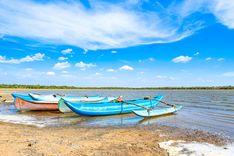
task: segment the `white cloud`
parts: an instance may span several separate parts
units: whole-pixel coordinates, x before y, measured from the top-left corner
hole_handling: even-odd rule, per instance
[[[193,14],[198,12],[208,14],[208,13],[212,14],[216,18],[218,22],[226,26],[231,29],[233,29],[234,27],[234,15],[233,17],[234,11],[234,1],[232,0],[190,0],[186,0],[181,3],[174,8],[175,13],[180,15],[182,17],[188,17]]]
[[[231,0],[188,0],[180,2],[169,3],[168,7],[162,5],[158,2],[153,5],[151,1],[143,1],[135,3],[123,2],[114,1],[114,4],[97,0],[95,1],[90,1],[90,8],[88,9],[78,1],[69,1],[63,2],[59,1],[50,1],[43,3],[31,0],[26,0],[23,2],[16,0],[0,0],[0,24],[1,22],[0,36],[6,35],[34,39],[47,43],[65,44],[77,46],[82,48],[95,50],[100,49],[118,48],[138,45],[142,44],[161,43],[166,43],[180,40],[193,34],[198,30],[204,27],[211,22],[205,22],[206,18],[194,19],[192,13],[210,14],[214,15],[219,22],[231,29],[234,29],[234,2]],[[143,7],[145,2],[146,4],[152,6],[152,10],[147,10]]]
[[[112,50],[111,53],[116,54],[117,52],[118,51]]]
[[[171,76],[158,75],[157,74],[156,79],[169,80],[175,80],[175,78]]]
[[[64,74],[68,74],[68,71],[63,71],[60,73]]]
[[[119,68],[120,70],[133,71],[135,69],[133,67],[126,65],[123,66]]]
[[[186,63],[191,61],[192,59],[192,57],[186,56],[179,56],[171,60],[175,63]]]
[[[225,25],[231,29],[234,29],[234,1],[232,0],[212,0],[214,1],[210,1],[210,5],[209,6],[210,10],[216,17],[219,21],[221,23],[224,25]]]
[[[115,70],[111,68],[106,70],[108,72],[115,72]]]
[[[68,68],[71,66],[69,62],[68,64],[67,60],[66,62],[59,62],[55,64],[53,68],[57,70],[60,70]]]
[[[155,61],[155,58],[150,57],[148,60],[152,62]]]
[[[83,54],[87,54],[88,53],[88,49],[84,48],[83,49]]]
[[[222,76],[227,77],[234,77],[234,72],[225,72],[227,73],[223,73]]]
[[[193,55],[196,56],[197,56],[201,53],[197,52]]]
[[[18,59],[13,58],[9,59],[5,58],[7,57],[1,56],[0,57],[0,63],[13,64],[18,64],[26,62],[41,61],[42,61],[45,55],[46,54],[39,53],[34,54],[36,55],[29,56],[29,55],[25,57]]]
[[[219,58],[218,57],[217,61],[221,62],[226,60],[223,58]]]
[[[204,60],[209,61],[213,59],[210,57],[208,57]]]
[[[101,76],[103,74],[99,73],[95,73],[95,76]]]
[[[0,34],[3,35],[15,36],[39,40],[46,43],[66,44],[94,50],[99,49],[120,48],[144,44],[159,43],[166,43],[180,40],[191,35],[196,31],[203,27],[200,21],[184,22],[188,17],[173,13],[172,7],[158,9],[157,6],[150,11],[140,7],[140,4],[137,8],[134,3],[130,3],[116,2],[113,4],[101,1],[91,1],[89,10],[81,3],[78,1],[69,1],[63,2],[59,1],[50,1],[42,3],[31,0],[26,0],[23,2],[16,0],[0,0],[0,11],[1,15],[0,20],[1,25]]]
[[[68,59],[69,58],[65,57],[62,56],[58,58],[59,61],[63,61]]]
[[[45,74],[49,76],[54,76],[55,74],[55,72],[49,71]]]
[[[155,60],[155,58],[151,57],[150,58],[142,60],[138,60],[139,63],[152,62],[156,61]]]
[[[28,71],[32,71],[34,69],[30,68],[27,68],[24,70]]]
[[[71,54],[73,50],[69,48],[67,49],[65,49],[60,52],[65,55],[67,54]]]
[[[82,61],[81,61],[77,63],[76,62],[75,67],[81,68],[79,69],[84,70],[88,69],[86,68],[96,67],[96,65],[91,63],[86,63]]]

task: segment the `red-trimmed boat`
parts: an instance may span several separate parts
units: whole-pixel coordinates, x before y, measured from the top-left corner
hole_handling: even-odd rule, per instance
[[[32,97],[28,95],[16,94],[12,94],[12,95],[14,98],[14,103],[16,108],[21,111],[37,111],[41,110],[48,111],[58,110],[58,102],[56,101],[52,102],[54,101],[39,101],[32,99]]]

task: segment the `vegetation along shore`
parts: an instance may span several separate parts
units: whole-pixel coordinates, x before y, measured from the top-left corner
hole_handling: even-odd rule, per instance
[[[116,89],[127,90],[131,89],[136,90],[141,90],[145,89],[150,90],[228,90],[233,89],[234,91],[234,86],[200,86],[182,87],[184,86],[178,87],[88,87],[70,86],[58,86],[53,85],[49,86],[41,85],[29,85],[11,84],[0,84],[0,88],[5,89]]]

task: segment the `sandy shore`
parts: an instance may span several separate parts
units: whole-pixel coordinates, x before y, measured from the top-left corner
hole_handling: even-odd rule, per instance
[[[29,126],[13,124],[3,123],[0,122],[0,153],[4,153],[4,155],[15,155],[13,156],[22,155],[168,155],[166,151],[159,147],[159,143],[170,140],[179,140],[203,142],[207,142],[212,144],[221,145],[225,143],[225,140],[216,136],[199,131],[189,131],[177,129],[169,127],[160,127],[156,126],[146,127],[118,128],[91,128],[69,127],[59,127],[40,128]]]

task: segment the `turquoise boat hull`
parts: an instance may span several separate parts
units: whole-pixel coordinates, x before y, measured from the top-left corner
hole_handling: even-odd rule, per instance
[[[133,110],[133,113],[137,115],[137,116],[146,117],[152,117],[165,115],[174,113],[180,110],[181,108],[182,110],[182,106],[178,105],[174,106],[176,107],[163,108],[159,108],[148,111],[146,110]]]
[[[116,99],[116,97],[103,97],[102,99],[98,99],[94,97],[89,97],[90,101],[85,101],[75,100],[72,102],[76,101],[77,102],[90,103],[92,102],[94,104],[104,102],[108,102],[112,101]],[[60,112],[65,113],[69,113],[73,111],[66,105],[64,101],[72,101],[71,99],[67,98],[61,98],[58,103],[58,107]]]
[[[95,103],[90,103],[72,102],[64,100],[64,103],[74,112],[79,115],[84,116],[97,116],[114,115],[121,114],[130,113],[134,110],[140,110],[144,109],[141,107],[146,107],[148,108],[156,106],[163,97],[164,96],[158,96],[151,100],[145,99],[129,100],[125,101],[125,103],[121,102],[104,102],[93,104]],[[128,103],[132,103],[130,104],[126,104],[126,101]]]

